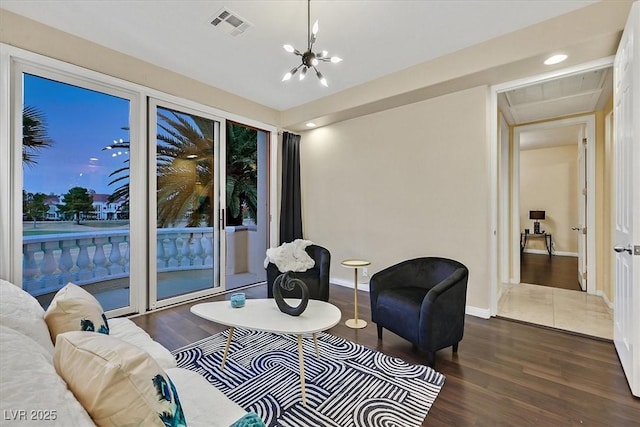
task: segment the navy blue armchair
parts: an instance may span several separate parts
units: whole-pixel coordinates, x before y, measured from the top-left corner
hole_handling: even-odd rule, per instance
[[[434,257],[424,257],[405,261],[380,271],[370,278],[370,293],[372,321],[377,324],[378,339],[382,340],[382,328],[387,329],[412,343],[416,347],[426,352],[428,365],[433,367],[435,363],[435,352],[452,345],[453,352],[457,352],[459,343],[462,339],[464,328],[468,269],[458,261]]]
[[[328,301],[329,299],[329,287],[330,253],[326,248],[316,245],[309,245],[304,249],[310,257],[314,259],[315,263],[314,267],[304,272],[292,272],[289,277],[300,279],[306,284],[309,290],[310,299]],[[273,293],[272,289],[274,281],[281,273],[275,264],[269,263],[266,269],[267,275],[267,290],[269,298],[273,298]],[[301,298],[301,290],[297,287],[290,291],[283,290],[282,293],[285,298]]]

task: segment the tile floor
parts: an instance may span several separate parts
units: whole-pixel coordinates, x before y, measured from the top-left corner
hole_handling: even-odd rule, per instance
[[[613,339],[613,317],[612,312],[601,297],[587,294],[583,292],[521,283],[520,285],[503,284],[503,293],[498,305],[498,315],[504,317],[542,325],[608,339]]]

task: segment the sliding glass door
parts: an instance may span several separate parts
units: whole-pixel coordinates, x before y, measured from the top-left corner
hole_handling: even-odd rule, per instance
[[[26,65],[17,65],[14,70],[16,101],[13,114],[18,116],[14,123],[21,123],[21,142],[17,137],[13,148],[21,152],[20,177],[16,177],[14,191],[22,193],[22,218],[14,220],[15,232],[22,234],[22,287],[47,307],[57,291],[71,281],[95,296],[110,315],[125,314],[134,311],[135,299],[131,284],[131,257],[130,244],[129,173],[113,176],[127,169],[130,153],[130,118],[137,101],[135,95],[115,88]]]
[[[220,233],[223,219],[220,206],[224,206],[224,191],[220,191],[224,151],[221,147],[221,127],[222,119],[182,106],[151,99],[149,103],[149,123],[150,145],[149,168],[151,172],[149,185],[150,201],[150,215],[155,221],[150,221],[150,271],[155,271],[150,276],[150,308],[155,308],[214,293],[224,290],[224,277],[219,269],[225,258],[220,249],[224,243],[224,233]]]

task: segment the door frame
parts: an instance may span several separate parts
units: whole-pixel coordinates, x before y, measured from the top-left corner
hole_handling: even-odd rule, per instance
[[[520,181],[519,177],[520,169],[520,134],[527,131],[545,129],[575,125],[586,125],[589,140],[587,144],[587,203],[586,210],[587,222],[586,226],[587,232],[586,252],[588,277],[593,279],[596,273],[595,247],[596,249],[595,216],[596,209],[595,202],[596,147],[595,140],[595,114],[591,114],[527,125],[515,126],[513,133],[513,154],[512,161],[513,165],[511,179],[512,184],[511,205],[511,222],[512,226],[510,243],[511,255],[511,272],[510,283],[515,284],[520,283],[520,248],[519,244],[521,231],[520,222]],[[587,279],[587,293],[596,294],[595,281]]]
[[[490,278],[490,316],[496,316],[498,307],[498,302],[502,293],[502,284],[499,276],[503,263],[511,262],[499,253],[497,243],[499,236],[506,232],[510,232],[510,220],[500,219],[499,215],[500,189],[506,177],[500,174],[499,162],[500,144],[498,129],[499,124],[498,113],[498,103],[497,98],[499,93],[541,82],[570,75],[613,66],[614,55],[607,57],[543,74],[536,75],[491,86],[489,90],[489,110],[488,114],[489,128],[490,208],[490,232],[491,236],[490,255],[490,266],[489,270]],[[596,247],[592,244],[594,255]],[[594,290],[597,284],[593,280]],[[504,251],[509,255],[512,251]],[[504,180],[501,184],[498,179]]]

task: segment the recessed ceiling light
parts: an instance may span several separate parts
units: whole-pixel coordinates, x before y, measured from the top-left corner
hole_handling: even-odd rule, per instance
[[[569,57],[565,54],[558,54],[550,57],[545,60],[544,63],[546,65],[552,65],[560,63],[567,59]]]
[[[317,126],[316,124],[312,122],[308,122],[307,124],[306,122],[306,126],[310,128],[313,128]]]

